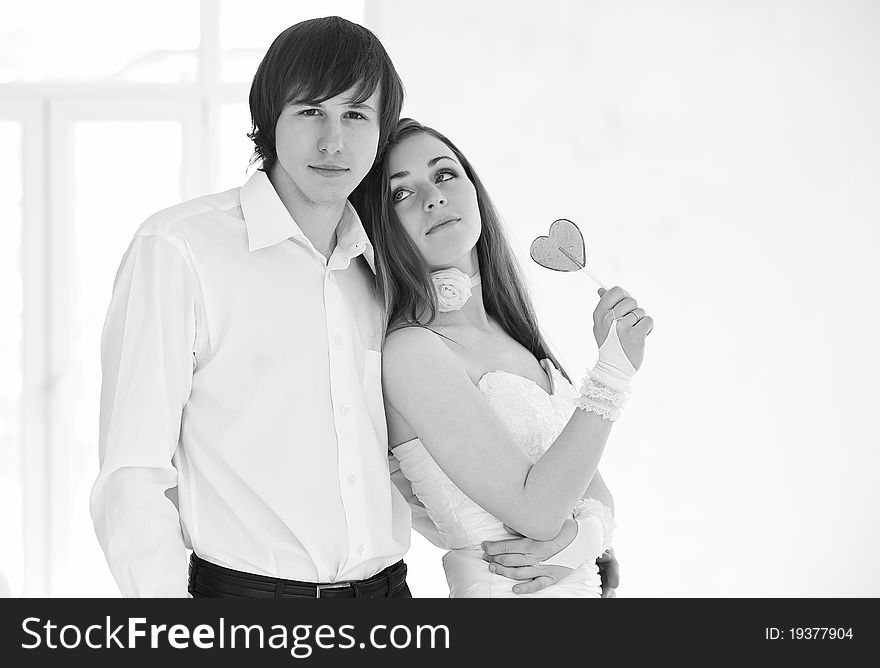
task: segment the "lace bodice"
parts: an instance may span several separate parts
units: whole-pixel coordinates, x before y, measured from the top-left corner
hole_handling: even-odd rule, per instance
[[[575,408],[573,401],[577,394],[575,389],[548,359],[540,363],[550,379],[551,389],[550,395],[530,379],[503,371],[488,372],[479,380],[478,387],[532,461],[537,461],[563,430]],[[422,502],[448,548],[453,549],[478,547],[482,541],[509,537],[501,522],[480,507],[456,487],[440,468],[417,438],[393,448],[405,476],[410,480],[414,492]],[[594,515],[602,521],[605,537],[605,549],[609,548],[614,523],[609,510],[602,504],[592,499],[582,499],[573,511],[574,516]]]

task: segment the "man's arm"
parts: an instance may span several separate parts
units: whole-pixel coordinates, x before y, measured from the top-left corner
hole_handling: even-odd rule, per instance
[[[187,555],[176,506],[165,493],[177,485],[177,471],[171,462],[178,443],[182,411],[191,390],[196,322],[198,286],[183,250],[162,237],[137,235],[125,255],[117,275],[102,338],[102,380],[99,443],[100,471],[91,494],[90,507],[96,533],[118,586],[124,597],[187,597]]]

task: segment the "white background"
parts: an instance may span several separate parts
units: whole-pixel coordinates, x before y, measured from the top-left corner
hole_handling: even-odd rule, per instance
[[[42,52],[0,33],[0,121],[3,148],[2,185],[2,405],[0,437],[3,491],[1,566],[11,595],[116,595],[88,519],[87,490],[97,471],[97,339],[119,257],[143,217],[182,198],[239,185],[249,158],[244,107],[249,76],[271,39],[289,24],[310,16],[347,12],[378,33],[406,83],[406,114],[445,132],[469,156],[495,199],[526,272],[544,328],[572,376],[581,377],[597,353],[589,328],[596,287],[582,275],[561,275],[538,268],[528,259],[528,243],[558,217],[571,218],[585,231],[588,265],[605,283],[625,285],[657,320],[634,396],[613,432],[601,469],[616,498],[620,596],[879,596],[880,592],[878,365],[880,204],[880,4],[869,0],[459,1],[436,4],[398,0],[334,3],[224,3],[221,7],[240,29],[238,38],[199,24],[199,11],[226,26],[205,0],[200,3],[130,3],[78,49],[69,36],[89,30],[89,3],[32,2],[45,40]],[[196,23],[196,38],[156,36],[156,46],[172,52],[157,70],[148,63],[99,71],[139,28],[131,22],[186,23]],[[415,596],[445,596],[439,551],[416,536],[408,561]],[[100,194],[104,177],[126,189],[107,209]],[[207,57],[213,66],[187,69],[189,52]],[[20,3],[0,2],[0,17],[22,11]]]

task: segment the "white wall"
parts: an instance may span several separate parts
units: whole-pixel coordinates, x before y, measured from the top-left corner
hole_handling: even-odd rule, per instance
[[[379,34],[403,76],[409,94],[405,112],[447,133],[471,157],[503,212],[531,284],[543,325],[573,375],[580,377],[596,357],[589,324],[596,289],[586,278],[543,271],[528,260],[528,243],[558,217],[572,218],[586,234],[589,266],[606,282],[627,286],[657,321],[634,397],[614,431],[601,468],[615,495],[619,523],[616,545],[623,575],[619,596],[878,596],[880,551],[878,421],[878,271],[876,257],[880,243],[880,3],[869,0],[649,0],[597,1],[449,0],[440,4],[402,0],[367,0],[365,23]],[[25,479],[25,503],[68,505],[77,522],[27,523],[37,580],[90,553],[106,582],[56,578],[55,595],[113,594],[87,517],[86,494],[54,500]],[[27,118],[25,160],[38,194],[52,166],[33,164],[34,156],[57,155],[38,105],[31,98],[19,111]],[[409,558],[415,595],[446,595],[438,551],[417,539]],[[305,6],[261,1],[254,31],[273,35],[286,26],[278,16]],[[64,447],[65,431],[56,451],[28,450],[35,470],[64,470],[77,451]],[[244,126],[221,147],[210,147],[215,131],[230,124],[216,121],[203,134],[206,147],[229,159],[241,149],[241,166],[229,172],[243,175],[249,154],[239,146]],[[26,225],[26,279],[39,272],[41,231]],[[25,304],[25,330],[43,332],[40,305]],[[43,443],[41,412],[25,410],[32,443]],[[0,116],[13,113],[10,100],[33,89],[14,86],[0,95]],[[25,195],[29,211],[61,207],[57,198]],[[58,87],[61,97],[95,96],[96,88]],[[22,294],[41,299],[44,284],[38,276]],[[64,523],[75,536],[51,536],[44,528]],[[43,354],[51,339],[26,340],[25,347]],[[201,165],[205,157],[186,148],[183,165]],[[222,102],[238,115],[245,94]],[[22,590],[19,576],[8,574],[13,595]],[[45,368],[28,387],[34,396],[42,384]],[[69,262],[87,267],[96,257],[76,256]],[[47,31],[59,15],[47,12]],[[45,543],[70,549],[37,549]]]
[[[528,243],[558,217],[572,218],[585,233],[589,267],[606,282],[626,286],[657,320],[636,392],[614,432],[601,468],[615,495],[619,523],[616,544],[621,570],[620,596],[880,596],[878,407],[878,252],[880,248],[880,4],[868,0],[818,1],[667,0],[413,3],[406,0],[379,0],[366,15],[397,65],[409,93],[405,113],[443,131],[469,155],[490,189],[509,227],[528,274],[544,328],[575,376],[596,359],[588,318],[598,297],[589,279],[544,271],[528,260]],[[410,559],[416,593],[440,592],[439,553],[418,542]]]

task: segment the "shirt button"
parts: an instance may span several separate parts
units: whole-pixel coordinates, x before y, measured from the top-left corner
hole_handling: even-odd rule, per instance
[[[363,554],[366,548],[364,548],[366,547],[362,544],[358,546],[357,550],[359,554]]]
[[[343,337],[341,335],[337,335],[334,337],[334,341],[336,345],[341,345],[343,341]]]
[[[352,475],[349,475],[348,480],[349,484],[351,485],[355,485],[356,483],[356,476]]]
[[[347,415],[349,412],[349,408],[347,405],[343,405],[341,408],[341,412],[343,415]]]

